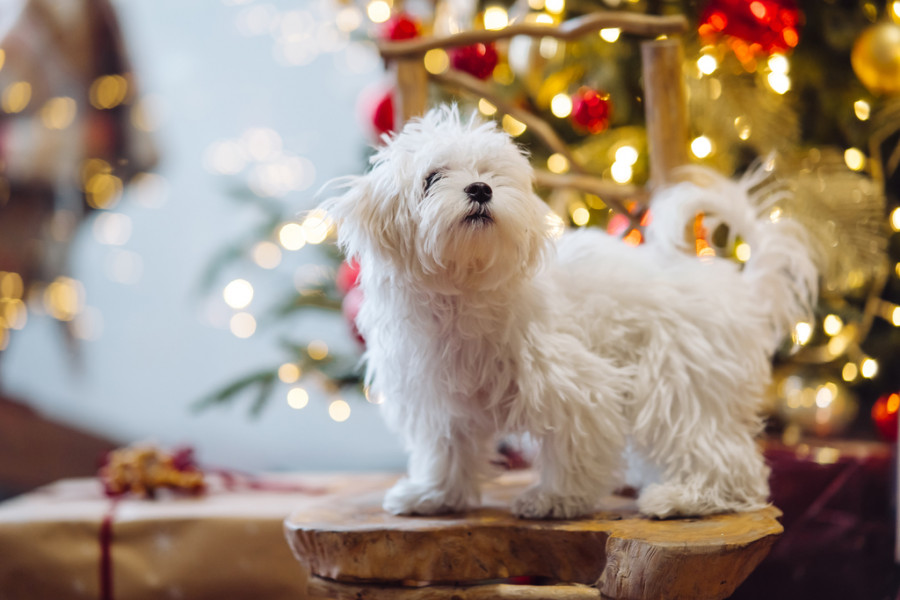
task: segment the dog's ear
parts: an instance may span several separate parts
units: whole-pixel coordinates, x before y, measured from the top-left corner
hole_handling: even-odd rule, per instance
[[[373,255],[403,255],[399,247],[404,246],[405,251],[410,240],[398,239],[400,225],[410,219],[404,218],[405,211],[397,207],[395,202],[388,201],[393,197],[390,189],[385,189],[383,184],[379,186],[376,182],[381,180],[376,175],[377,169],[361,176],[348,176],[335,182],[337,187],[344,189],[344,193],[326,200],[319,205],[320,209],[324,210],[337,226],[337,243],[347,257],[359,259]]]
[[[341,178],[332,182],[336,188],[343,189],[343,193],[332,197],[320,203],[319,208],[324,211],[335,223],[337,227],[337,241],[339,246],[348,258],[359,258],[367,244],[364,238],[366,234],[363,224],[365,220],[363,213],[364,207],[370,194],[370,186],[367,175],[361,176],[350,176]]]

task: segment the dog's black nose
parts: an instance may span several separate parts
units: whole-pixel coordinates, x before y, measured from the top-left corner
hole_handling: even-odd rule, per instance
[[[486,183],[480,182],[475,182],[464,188],[464,191],[468,196],[471,201],[481,204],[487,203],[492,197],[492,190]]]

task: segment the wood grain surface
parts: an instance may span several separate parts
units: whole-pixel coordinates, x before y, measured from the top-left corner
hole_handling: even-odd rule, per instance
[[[639,515],[631,499],[614,496],[603,500],[597,513],[586,519],[562,521],[523,520],[508,512],[509,501],[528,486],[532,477],[530,473],[510,473],[485,488],[483,507],[462,514],[426,517],[393,516],[382,511],[381,499],[397,476],[386,476],[380,481],[370,479],[292,515],[284,522],[287,539],[299,561],[322,583],[337,586],[331,597],[387,598],[378,592],[387,584],[389,594],[400,593],[410,600],[430,600],[438,585],[466,593],[453,593],[461,600],[478,600],[482,597],[530,597],[527,589],[486,591],[483,586],[460,588],[458,584],[492,583],[512,577],[536,577],[546,581],[594,586],[603,597],[622,599],[655,598],[727,598],[764,557],[782,529],[776,518],[781,514],[774,506],[753,512],[720,515],[693,519],[652,520]],[[593,592],[563,585],[562,599]],[[526,596],[508,596],[512,591]]]

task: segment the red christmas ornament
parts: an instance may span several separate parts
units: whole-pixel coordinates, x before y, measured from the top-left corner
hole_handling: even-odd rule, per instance
[[[420,35],[420,27],[417,21],[409,15],[405,13],[400,13],[386,22],[382,30],[382,38],[397,41],[415,38]]]
[[[393,93],[390,89],[379,101],[376,105],[372,118],[372,123],[377,137],[379,137],[383,134],[392,132],[394,128],[394,114]]]
[[[898,436],[898,409],[900,409],[900,394],[896,393],[892,393],[880,397],[873,406],[871,413],[872,418],[880,434],[888,441],[893,442],[897,440]]]
[[[352,335],[364,348],[365,340],[361,335],[356,325],[356,319],[362,305],[364,298],[362,290],[358,287],[353,287],[347,293],[342,302],[342,314],[350,327]]]
[[[799,28],[802,18],[801,12],[794,0],[710,0],[701,13],[699,29],[700,36],[709,36],[721,34],[731,36],[745,43],[740,45],[731,45],[741,60],[758,52],[769,54],[791,50],[799,43]]]
[[[594,134],[602,132],[609,126],[611,111],[611,102],[608,94],[586,87],[582,87],[572,97],[573,108],[570,117],[571,121],[577,128]]]
[[[357,260],[351,260],[342,262],[337,271],[335,281],[337,290],[343,295],[348,294],[350,290],[357,286],[360,273],[360,268]]]
[[[481,80],[487,79],[492,73],[498,62],[499,58],[494,43],[486,44],[479,43],[468,46],[451,49],[449,53],[451,64],[453,68],[467,73]]]

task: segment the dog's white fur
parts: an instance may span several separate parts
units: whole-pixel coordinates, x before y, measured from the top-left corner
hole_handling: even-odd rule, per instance
[[[597,230],[583,230],[552,240],[546,205],[533,193],[530,162],[494,123],[462,122],[456,109],[443,107],[409,123],[376,153],[368,174],[345,179],[345,193],[322,204],[339,223],[339,245],[362,264],[360,285],[366,297],[356,322],[367,343],[367,384],[386,399],[383,408],[388,425],[402,434],[410,454],[408,475],[385,496],[384,509],[397,514],[428,514],[459,511],[477,503],[497,435],[525,431],[539,442],[540,481],[513,502],[514,513],[530,518],[571,518],[592,512],[598,499],[624,482],[642,487],[637,505],[644,514],[662,517],[754,509],[767,504],[769,472],[753,439],[762,425],[757,413],[770,376],[770,358],[785,332],[808,311],[818,280],[798,226],[787,219],[771,223],[751,201],[748,182],[735,183],[708,173],[708,185],[681,184],[657,194],[647,244],[634,248]],[[698,210],[707,213],[707,224],[721,218],[752,245],[752,257],[745,267],[720,259],[702,261],[677,249]],[[493,197],[481,208],[462,190],[475,181],[489,184]],[[487,208],[490,219],[467,217]],[[426,178],[438,174],[426,193]]]

